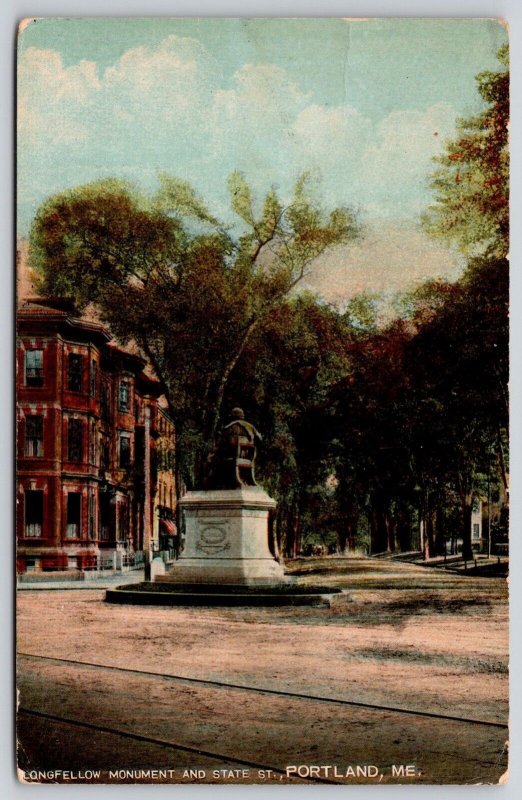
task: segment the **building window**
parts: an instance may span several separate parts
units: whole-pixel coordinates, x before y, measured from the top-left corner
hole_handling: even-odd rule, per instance
[[[27,386],[38,387],[43,387],[43,350],[30,350],[25,352],[25,381]]]
[[[130,465],[130,457],[131,453],[130,446],[130,436],[127,434],[120,434],[119,445],[119,464],[121,468],[128,468]]]
[[[37,415],[27,416],[25,421],[26,425],[25,446],[25,455],[31,457],[43,455],[43,416]]]
[[[81,462],[83,461],[83,422],[79,419],[69,419],[68,424],[68,461]]]
[[[474,523],[473,526],[473,539],[476,540],[480,539],[480,526],[478,523]]]
[[[128,412],[130,405],[130,386],[128,381],[122,379],[119,386],[119,411],[124,412]]]
[[[120,506],[119,522],[118,541],[122,541],[122,542],[126,540],[129,532],[129,521],[128,504],[124,500]]]
[[[106,541],[110,540],[111,520],[112,516],[111,511],[110,495],[106,492],[101,492],[99,496],[100,533],[100,539]]]
[[[77,492],[68,492],[67,497],[67,510],[66,533],[66,538],[80,538],[81,518],[81,494]]]
[[[96,425],[94,421],[91,421],[90,428],[90,463],[96,467],[96,454],[97,450],[96,445]]]
[[[82,356],[78,354],[69,354],[68,359],[68,391],[81,392],[82,390],[82,382],[83,360]]]
[[[140,426],[135,428],[134,445],[134,459],[136,468],[142,469],[144,468],[145,450],[145,435],[144,428]]]
[[[105,436],[101,438],[100,447],[100,468],[103,470],[108,470],[110,465],[110,447],[108,438]]]
[[[111,418],[110,411],[110,390],[108,385],[104,381],[101,385],[100,394],[100,413],[101,419],[105,422],[110,423]]]
[[[42,536],[43,518],[43,491],[39,490],[25,490],[25,537],[37,538]]]
[[[95,538],[95,497],[93,492],[90,492],[88,496],[88,532],[90,540]]]
[[[92,397],[97,397],[97,363],[95,359],[91,360],[90,383],[90,393]]]

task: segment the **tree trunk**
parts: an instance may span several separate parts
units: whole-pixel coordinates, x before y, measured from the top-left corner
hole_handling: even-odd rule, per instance
[[[240,358],[251,334],[260,322],[261,315],[252,320],[244,331],[234,354],[228,361],[225,366],[214,399],[211,420],[208,432],[208,440],[213,442],[216,436],[218,424],[221,414],[222,405],[227,384],[231,374]]]
[[[301,544],[301,515],[299,509],[300,508],[296,508],[294,518],[294,526],[293,549],[293,553],[292,557],[295,558],[299,555]]]
[[[299,509],[295,503],[292,505],[287,517],[287,531],[285,549],[285,555],[289,558],[295,558],[298,552],[299,547],[300,529],[300,518]]]
[[[337,549],[340,554],[344,554],[347,545],[348,535],[348,527],[349,523],[347,521],[341,520],[337,529]]]
[[[283,520],[283,536],[284,544],[283,555],[285,559],[289,557],[289,550],[291,546],[292,528],[292,513],[291,509],[287,509],[284,515]]]
[[[290,517],[291,513],[289,509],[287,508],[282,510],[280,523],[279,546],[280,551],[283,555],[284,558],[288,557],[288,553],[290,530]]]
[[[347,550],[353,553],[355,550],[356,537],[357,533],[360,514],[358,510],[352,510],[339,521],[339,526],[337,532],[337,549],[340,554],[344,554]]]
[[[407,552],[413,549],[412,538],[412,532],[411,521],[408,514],[404,508],[401,508],[398,513],[397,526],[397,530],[398,548],[400,552]]]
[[[461,498],[462,520],[462,538],[463,542],[462,549],[462,557],[467,560],[471,560],[473,558],[473,554],[471,540],[472,508],[472,500],[471,495],[467,495]]]
[[[434,525],[434,513],[432,510],[428,510],[426,517],[426,537],[428,549],[428,558],[435,555]]]
[[[443,555],[446,551],[445,526],[445,519],[442,507],[438,506],[435,513],[435,553],[438,555]]]
[[[280,555],[277,538],[277,526],[278,514],[274,509],[270,509],[268,516],[268,541],[269,549],[275,560],[280,561]]]
[[[356,539],[359,521],[359,513],[357,512],[352,515],[348,521],[347,530],[347,544],[349,552],[355,552],[356,543]],[[346,542],[345,547],[346,549]]]
[[[181,505],[180,502],[182,494],[182,480],[179,455],[178,442],[178,434],[176,426],[174,432],[174,470],[175,492],[176,499],[175,518],[177,531],[177,535],[175,541],[175,558],[178,558],[180,554],[181,539],[183,522]]]
[[[508,482],[507,472],[505,464],[504,452],[502,440],[502,435],[499,429],[497,432],[497,450],[499,466],[505,494],[507,495],[509,489]]]
[[[372,508],[368,514],[368,518],[370,530],[370,553],[373,554],[379,552],[378,547],[377,519],[377,512]]]
[[[283,520],[283,515],[282,504],[280,504],[277,509],[276,513],[275,522],[273,533],[273,539],[274,549],[273,553],[277,560],[282,563],[283,559],[281,554],[284,552]]]
[[[388,532],[386,522],[386,512],[382,509],[378,509],[378,526],[379,548],[379,552],[384,553],[389,552],[388,545]]]
[[[423,511],[419,511],[419,516],[420,542],[420,548],[424,560],[428,560],[430,557],[430,552],[429,539],[427,533],[426,517]]]
[[[385,513],[383,509],[379,507],[372,509],[370,519],[371,520],[372,532],[371,549],[372,553],[382,553],[387,551],[387,534],[385,517]]]
[[[390,513],[386,513],[384,516],[384,522],[386,534],[386,552],[395,552],[396,548],[395,535],[395,527],[393,519]]]

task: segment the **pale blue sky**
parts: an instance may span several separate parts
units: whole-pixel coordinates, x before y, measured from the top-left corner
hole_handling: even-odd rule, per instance
[[[442,100],[453,104],[465,113],[476,103],[473,87],[474,77],[479,70],[496,67],[495,53],[507,37],[505,29],[493,20],[445,19],[381,19],[353,22],[336,19],[202,19],[70,18],[40,20],[25,31],[20,41],[20,54],[30,47],[55,50],[60,53],[66,68],[83,60],[95,61],[100,70],[112,65],[130,49],[144,45],[154,49],[170,34],[197,39],[217,62],[222,73],[222,85],[229,85],[234,73],[245,63],[272,63],[284,68],[291,79],[313,94],[312,101],[333,105],[346,101],[362,112],[378,118],[393,110],[420,108]]]
[[[227,217],[226,177],[236,167],[244,171],[258,195],[274,183],[287,196],[299,172],[310,168],[319,179],[324,204],[354,204],[371,227],[384,230],[396,224],[415,226],[430,197],[426,181],[445,139],[454,134],[455,118],[477,112],[481,108],[474,77],[481,70],[498,68],[495,53],[508,38],[505,29],[494,20],[384,19],[349,21],[338,19],[225,19],[49,18],[28,24],[19,40],[18,97],[19,148],[18,155],[19,234],[24,236],[40,202],[49,194],[72,185],[111,175],[133,180],[149,190],[155,187],[157,170],[167,170],[192,182],[218,216]],[[427,258],[417,238],[413,260]],[[445,261],[448,275],[456,264],[448,255]],[[378,261],[386,260],[386,247],[375,254]]]

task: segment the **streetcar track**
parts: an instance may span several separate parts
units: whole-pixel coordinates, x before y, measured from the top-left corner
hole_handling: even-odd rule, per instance
[[[366,709],[376,711],[383,711],[419,717],[423,717],[465,724],[479,725],[504,729],[508,729],[508,724],[486,720],[454,716],[425,711],[367,703],[363,701],[356,701],[310,694],[245,685],[207,679],[203,679],[135,669],[69,659],[19,652],[18,657],[53,662],[57,664],[69,664],[81,667],[139,675],[180,683],[187,683],[212,688],[217,688],[227,690],[242,691],[277,696],[309,701],[335,704]]]
[[[51,721],[62,723],[103,733],[120,736],[129,739],[194,754],[199,756],[213,759],[224,764],[232,763],[251,768],[269,770],[276,774],[288,777],[286,771],[280,768],[267,764],[211,751],[188,745],[181,744],[158,738],[143,735],[103,725],[67,718],[28,708],[22,706],[18,708],[18,712],[34,716]],[[325,779],[315,776],[307,776],[306,779],[291,775],[291,780],[299,780],[305,782],[314,782],[331,785],[332,784],[339,785],[339,781]]]

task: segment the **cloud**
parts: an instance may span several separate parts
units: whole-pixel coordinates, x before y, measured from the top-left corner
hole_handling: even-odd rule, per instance
[[[327,254],[314,265],[306,280],[307,287],[318,292],[329,302],[342,305],[347,299],[363,291],[381,293],[390,300],[395,293],[411,289],[434,277],[455,281],[463,267],[462,259],[444,244],[428,238],[418,227],[411,223],[383,222],[378,226],[370,225],[363,238],[356,243],[348,246],[342,246]]]
[[[86,112],[92,100],[100,88],[97,66],[94,62],[83,60],[77,64],[65,69],[60,54],[51,50],[40,50],[30,46],[24,53],[19,63],[18,78],[19,89],[17,114],[18,122],[18,130],[22,146],[36,147],[40,148],[74,143],[85,140],[89,134],[89,119]]]
[[[216,108],[222,107],[230,116],[250,117],[253,113],[259,120],[265,117],[258,112],[268,112],[270,121],[287,125],[291,123],[298,109],[303,107],[309,98],[307,94],[303,93],[296,84],[289,79],[286,73],[282,68],[269,64],[246,64],[233,75],[234,88],[217,92],[216,97]]]
[[[333,106],[320,103],[281,68],[272,64],[244,64],[232,77],[223,76],[219,65],[196,39],[172,35],[155,47],[141,46],[127,50],[116,63],[102,71],[91,60],[65,67],[59,52],[31,47],[22,52],[19,63],[19,193],[25,222],[33,215],[37,204],[51,191],[102,175],[134,176],[150,189],[156,170],[168,170],[192,182],[219,214],[226,214],[226,179],[231,170],[239,168],[247,174],[255,192],[263,192],[273,183],[287,196],[299,172],[311,169],[321,174],[324,203],[360,205],[370,216],[415,215],[427,201],[425,180],[431,169],[431,157],[441,150],[444,139],[454,131],[455,110],[441,102],[423,110],[393,112],[375,122],[348,104]]]
[[[352,153],[358,154],[364,146],[364,141],[371,127],[371,122],[354,108],[348,105],[331,108],[314,104],[306,107],[295,120],[292,127],[301,148],[316,157],[320,154],[321,159],[325,159],[329,162],[337,155],[340,148],[348,155]],[[334,147],[332,152],[332,143]]]
[[[371,121],[354,108],[348,105],[329,107],[313,104],[304,109],[297,117],[292,126],[292,135],[295,148],[295,161],[307,165],[321,176],[325,200],[332,204],[358,205],[360,201],[360,165],[369,142],[373,141],[373,130]]]
[[[375,133],[375,143],[369,145],[365,152],[361,168],[362,183],[365,188],[365,198],[384,207],[392,208],[402,201],[406,208],[412,212],[421,210],[428,199],[426,179],[433,167],[432,158],[440,152],[445,141],[455,130],[456,111],[447,103],[436,103],[422,112],[410,110],[390,113],[378,123]]]
[[[171,35],[162,41],[157,48],[137,47],[126,52],[116,64],[106,69],[103,78],[103,105],[110,111],[112,102],[116,102],[116,108],[130,115],[143,124],[149,121],[150,125],[165,124],[179,124],[192,120],[197,111],[202,112],[211,99],[212,91],[208,79],[209,75],[218,71],[218,67],[208,55],[202,46],[194,39]]]
[[[287,192],[303,167],[296,164],[291,127],[296,117],[309,101],[309,96],[294,83],[281,68],[268,64],[246,64],[233,75],[230,88],[219,90],[215,93],[208,117],[208,151],[220,166],[218,181],[224,186],[227,174],[236,168],[245,172],[256,194],[265,192],[274,184]]]

